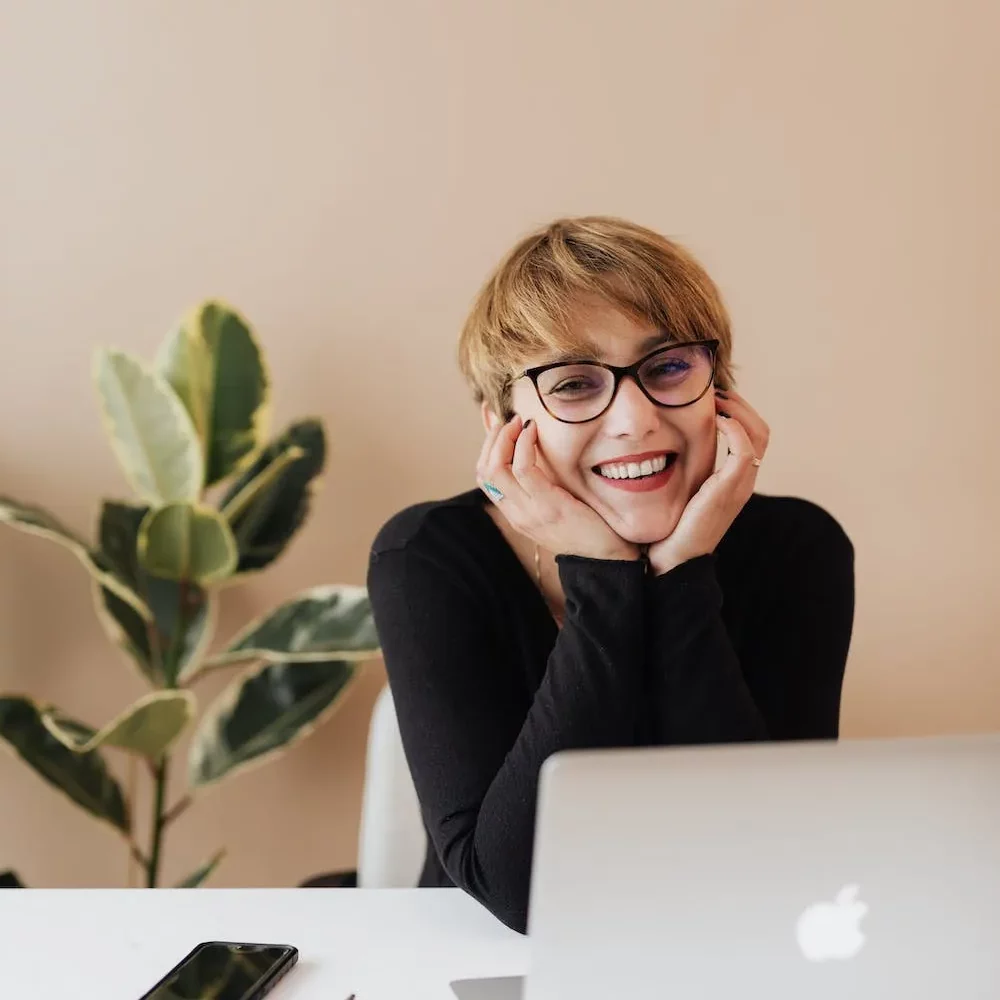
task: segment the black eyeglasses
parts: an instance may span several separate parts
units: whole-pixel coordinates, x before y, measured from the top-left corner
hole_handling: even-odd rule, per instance
[[[631,377],[650,401],[659,407],[674,408],[688,406],[701,399],[713,384],[719,340],[701,340],[661,347],[629,366],[621,367],[594,361],[556,362],[527,369],[519,376],[531,379],[539,399],[546,411],[557,420],[567,423],[584,423],[598,418],[610,407],[624,378]]]

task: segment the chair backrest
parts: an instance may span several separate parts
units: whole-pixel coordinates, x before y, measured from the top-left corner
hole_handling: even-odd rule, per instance
[[[417,885],[424,859],[427,843],[416,793],[404,754],[391,692],[386,685],[376,700],[369,729],[358,853],[358,885],[362,888],[411,888]]]

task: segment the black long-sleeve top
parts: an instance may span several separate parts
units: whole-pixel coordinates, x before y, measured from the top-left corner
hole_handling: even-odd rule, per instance
[[[694,558],[657,577],[644,561],[610,561],[563,555],[556,559],[566,604],[563,628],[558,628],[542,595],[489,514],[480,491],[404,509],[382,528],[372,548],[367,582],[406,754],[430,842],[420,885],[459,885],[515,930],[526,928],[538,774],[546,757],[562,749],[837,738],[842,685],[854,614],[854,551],[838,521],[820,507],[797,498],[753,494],[713,554]]]

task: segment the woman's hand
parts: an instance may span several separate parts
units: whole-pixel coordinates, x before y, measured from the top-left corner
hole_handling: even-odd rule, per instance
[[[721,467],[709,477],[687,504],[675,529],[668,537],[650,547],[648,555],[654,573],[660,575],[688,560],[713,552],[753,492],[758,471],[752,460],[763,458],[769,442],[769,427],[750,405],[735,392],[716,390],[717,424],[725,436],[730,451]]]
[[[554,555],[569,554],[598,559],[634,560],[638,558],[638,547],[621,539],[595,511],[553,482],[538,464],[539,449],[536,424],[529,420],[525,425],[517,415],[505,424],[497,420],[487,435],[477,465],[477,481],[512,527]],[[498,499],[486,485],[494,487],[502,493],[502,499]]]

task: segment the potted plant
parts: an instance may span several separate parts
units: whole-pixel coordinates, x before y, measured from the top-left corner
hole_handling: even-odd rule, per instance
[[[322,422],[304,418],[269,439],[270,384],[263,352],[248,324],[233,308],[210,300],[193,309],[166,338],[152,366],[116,349],[97,351],[93,372],[106,432],[134,498],[101,500],[94,542],[83,539],[42,508],[0,496],[0,522],[55,542],[72,552],[89,574],[96,612],[109,637],[149,685],[149,692],[102,725],[91,725],[56,707],[19,694],[0,695],[0,737],[42,778],[124,838],[149,887],[159,886],[166,831],[198,794],[234,772],[280,751],[308,734],[334,710],[364,661],[377,655],[377,640],[367,593],[363,587],[338,584],[309,589],[248,624],[211,656],[218,591],[266,568],[281,554],[308,517],[311,493],[327,454]],[[137,842],[130,799],[108,767],[107,753],[131,754],[146,766],[153,804],[146,844]],[[186,759],[186,792],[174,802],[167,799],[177,739],[196,722]],[[194,687],[212,671],[240,670],[224,691],[200,714]],[[180,885],[201,885],[223,856],[219,849]],[[14,872],[4,872],[0,886],[19,884]]]

